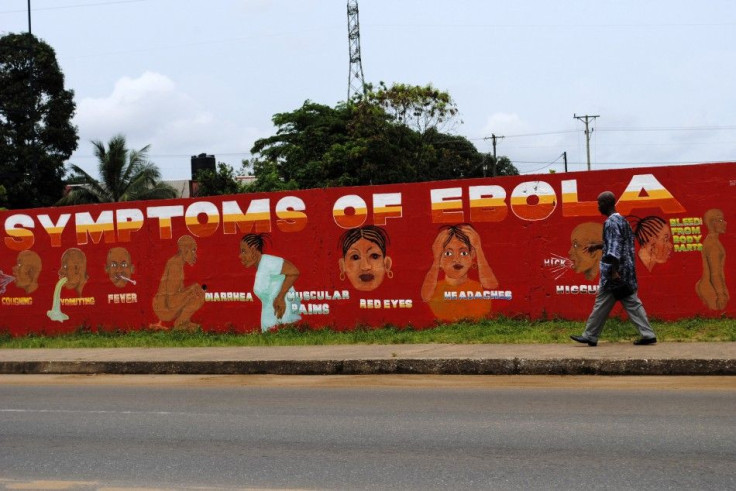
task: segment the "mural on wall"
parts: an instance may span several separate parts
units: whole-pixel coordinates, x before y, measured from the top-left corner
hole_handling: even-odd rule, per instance
[[[192,315],[204,305],[205,300],[204,287],[197,283],[185,284],[185,265],[192,266],[197,262],[197,244],[193,237],[184,234],[177,240],[177,253],[167,260],[163,273],[160,280],[158,290],[153,298],[153,309],[159,321],[149,327],[158,331],[167,329],[165,322],[173,321],[173,327],[185,330],[195,330],[201,326],[191,320]]]
[[[596,196],[606,189],[618,196],[617,210],[629,220],[636,235],[639,293],[652,317],[667,319],[701,316],[736,317],[727,282],[734,274],[734,263],[725,260],[736,239],[726,231],[726,215],[736,196],[736,163],[724,163],[389,185],[246,194],[195,199],[119,203],[0,212],[0,331],[13,334],[70,332],[82,326],[115,329],[194,330],[262,332],[289,325],[342,329],[389,324],[421,328],[463,319],[477,320],[498,315],[582,320],[587,317],[598,287],[600,252],[590,247],[601,242],[603,219],[597,209]]]
[[[130,253],[123,247],[113,247],[108,252],[105,264],[105,270],[112,284],[119,288],[123,288],[130,284],[136,285],[136,281],[131,278],[135,269]]]
[[[707,230],[707,234],[702,244],[702,275],[696,284],[696,291],[703,303],[711,310],[724,310],[729,302],[730,297],[725,278],[725,265],[726,251],[720,240],[720,235],[725,233],[727,223],[721,210],[717,209],[710,209],[704,213],[703,221]]]
[[[470,319],[478,319],[487,316],[492,310],[492,299],[489,293],[484,296],[484,291],[496,290],[499,283],[485,257],[481,244],[481,238],[475,229],[468,224],[441,227],[432,245],[433,262],[424,279],[421,291],[422,299],[426,302],[437,319],[444,321],[454,321],[465,318]],[[470,278],[470,269],[477,270],[478,281]],[[445,275],[443,279],[439,278],[441,274]]]
[[[26,294],[34,292],[38,287],[38,281],[42,268],[42,261],[39,255],[33,251],[29,250],[18,252],[17,263],[12,270],[16,287],[23,289]]]
[[[260,328],[264,332],[280,324],[290,324],[298,321],[302,318],[299,313],[300,301],[293,286],[299,276],[299,270],[289,261],[283,258],[263,253],[264,243],[269,236],[265,234],[247,234],[241,239],[239,259],[245,268],[255,268],[256,272],[252,290],[261,302]]]
[[[576,226],[573,230],[570,236],[571,245],[568,255],[571,269],[576,273],[580,273],[584,276],[586,280],[593,280],[598,277],[602,250],[591,246],[602,244],[603,224],[595,222],[585,222]]]
[[[393,278],[392,265],[392,260],[387,254],[387,247],[389,240],[387,233],[383,228],[370,225],[351,229],[341,235],[339,248],[343,255],[338,261],[340,272],[340,280],[344,281],[346,277],[354,289],[360,291],[372,291],[379,287],[383,281],[384,277]]]
[[[648,271],[652,271],[656,264],[663,264],[667,262],[673,250],[671,230],[666,220],[658,216],[649,216],[642,218],[632,216],[628,216],[633,232],[634,230],[635,240],[639,246],[637,255]]]

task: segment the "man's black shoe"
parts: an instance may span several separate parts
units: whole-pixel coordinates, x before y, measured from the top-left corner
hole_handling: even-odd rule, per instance
[[[592,347],[598,346],[597,345],[597,341],[592,341],[582,336],[571,335],[570,338],[575,341],[580,343],[587,344]]]
[[[642,338],[638,339],[633,342],[634,345],[648,345],[657,343],[657,338],[655,337],[651,337],[653,338]]]

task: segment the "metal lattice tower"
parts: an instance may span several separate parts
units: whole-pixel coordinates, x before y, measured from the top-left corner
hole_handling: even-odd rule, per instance
[[[361,62],[360,41],[359,25],[358,0],[348,0],[347,5],[348,29],[349,51],[349,74],[347,100],[348,103],[354,94],[364,94],[365,90],[363,71]]]

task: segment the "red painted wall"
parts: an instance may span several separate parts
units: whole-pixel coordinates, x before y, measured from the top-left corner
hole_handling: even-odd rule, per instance
[[[659,229],[654,243],[637,244],[640,296],[651,318],[672,319],[700,316],[735,316],[736,300],[729,299],[729,283],[734,283],[736,262],[727,257],[734,251],[736,232],[727,228],[736,196],[736,162],[687,166],[629,169],[256,194],[204,198],[8,211],[0,212],[0,329],[14,334],[71,332],[81,325],[127,329],[176,326],[179,316],[176,305],[169,305],[169,316],[153,305],[168,260],[178,257],[178,239],[189,235],[196,246],[196,263],[173,267],[183,273],[183,286],[205,286],[203,305],[187,299],[193,311],[184,327],[200,324],[204,330],[261,331],[262,301],[253,293],[256,270],[241,262],[241,237],[249,233],[269,232],[262,252],[284,259],[300,271],[293,288],[301,298],[300,323],[346,329],[361,325],[430,326],[444,319],[501,315],[585,320],[591,308],[598,281],[596,258],[581,252],[586,233],[597,235],[603,220],[594,203],[599,192],[611,190],[619,197],[617,208],[622,215],[663,218],[669,232]],[[368,225],[380,227],[389,239],[385,255],[374,243],[372,249],[343,256],[339,240],[347,230]],[[78,261],[61,258],[68,249],[79,249],[86,260],[86,281],[80,289],[66,287],[74,282],[72,271],[54,308],[54,294],[61,267],[74,268]],[[440,227],[458,225],[471,236],[475,251],[444,250]],[[133,268],[122,270],[134,283],[118,278],[107,255],[119,246],[126,249]],[[461,287],[436,301],[425,302],[437,289],[447,284],[441,265],[443,259]],[[342,273],[340,260],[357,268],[356,287],[347,269]],[[33,267],[39,261],[42,266],[37,276]],[[466,262],[454,269],[451,261]]]

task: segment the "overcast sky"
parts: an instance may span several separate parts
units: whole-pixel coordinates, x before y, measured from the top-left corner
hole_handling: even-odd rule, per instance
[[[584,126],[574,115],[600,115],[592,122],[591,155],[592,169],[736,160],[736,3],[731,0],[513,0],[359,0],[362,65],[366,82],[429,84],[449,92],[457,104],[462,122],[452,131],[471,140],[481,152],[491,151],[490,134],[499,135],[497,154],[508,156],[523,174],[563,170],[562,153],[567,152],[569,171],[587,168]],[[70,161],[96,173],[90,140],[107,141],[118,132],[126,136],[132,149],[151,144],[151,159],[161,167],[164,179],[189,179],[191,155],[206,152],[238,169],[256,139],[274,134],[273,114],[295,110],[307,100],[333,106],[347,98],[349,61],[346,0],[31,0],[32,32],[53,47],[66,78],[66,87],[75,91],[80,146]],[[1,0],[0,5],[0,35],[28,31],[27,0]]]

